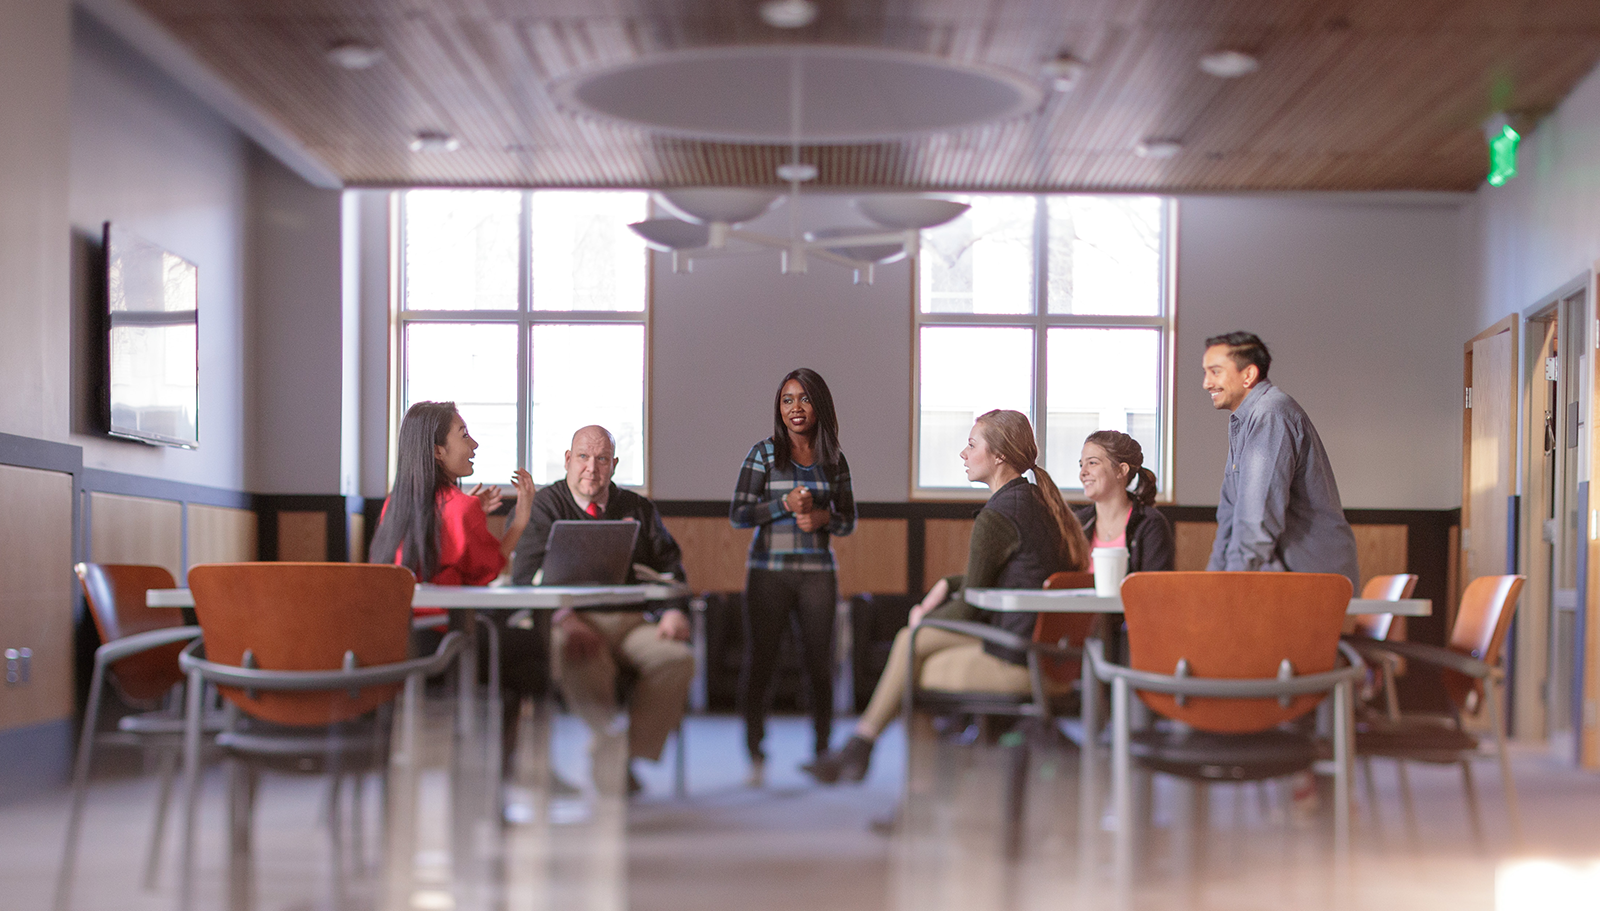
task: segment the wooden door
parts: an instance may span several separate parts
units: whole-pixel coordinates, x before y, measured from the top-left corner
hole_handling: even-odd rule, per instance
[[[1461,550],[1462,575],[1454,591],[1459,592],[1468,580],[1485,575],[1496,575],[1514,571],[1510,503],[1515,490],[1516,393],[1517,389],[1517,317],[1512,314],[1467,342],[1464,353],[1463,484]],[[1447,626],[1454,621],[1455,596],[1444,615]]]

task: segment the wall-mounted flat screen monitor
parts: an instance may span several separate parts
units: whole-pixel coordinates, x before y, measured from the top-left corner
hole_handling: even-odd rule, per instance
[[[193,449],[198,447],[198,270],[196,264],[107,222],[104,229],[108,326],[109,433],[152,443]]]

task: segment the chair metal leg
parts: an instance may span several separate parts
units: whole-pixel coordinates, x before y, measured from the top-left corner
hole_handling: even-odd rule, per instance
[[[1475,844],[1482,850],[1486,847],[1479,803],[1471,766],[1471,758],[1466,758],[1459,763],[1462,779],[1467,813]]]
[[[61,863],[56,884],[54,907],[57,911],[66,911],[70,904],[70,892],[74,874],[84,806],[105,671],[104,663],[97,658],[93,668],[89,699],[80,736],[73,776],[72,794]]]
[[[687,756],[685,734],[686,722],[681,718],[674,736],[674,795],[681,800],[687,797]]]
[[[1131,777],[1131,738],[1129,728],[1130,696],[1128,683],[1121,677],[1112,681],[1112,789],[1116,820],[1114,859],[1114,880],[1119,900],[1131,895],[1134,845],[1133,791]]]
[[[500,639],[498,629],[488,618],[481,614],[475,614],[476,621],[483,625],[487,635],[488,648],[487,687],[486,741],[489,745],[487,778],[490,791],[490,805],[497,816],[504,811],[503,801],[504,791],[502,784],[503,762],[502,744],[504,717],[504,698],[500,684]]]
[[[251,835],[256,773],[247,761],[236,758],[228,762],[229,795],[228,812],[229,837],[228,842],[228,874],[229,908],[233,911],[249,911],[253,905],[253,887],[251,866],[252,842]]]
[[[1403,759],[1396,759],[1397,778],[1401,796],[1407,835],[1410,846],[1413,851],[1419,849],[1420,843],[1415,807],[1406,764]]]
[[[1379,798],[1371,763],[1370,757],[1362,756],[1359,760],[1363,779],[1368,813],[1371,823],[1374,845],[1381,848],[1384,842],[1381,821],[1379,814]]]
[[[160,773],[160,786],[156,808],[156,813],[147,849],[143,885],[146,890],[155,890],[157,883],[168,808],[176,776],[179,754],[176,748],[162,750]]]
[[[1487,701],[1490,713],[1490,722],[1495,738],[1496,750],[1514,847],[1520,849],[1525,845],[1521,818],[1504,730],[1501,720],[1503,716],[1504,687],[1498,678],[1490,682],[1490,693]]]
[[[1099,684],[1093,673],[1091,662],[1086,657],[1082,664],[1080,705],[1081,713],[1081,730],[1078,808],[1079,820],[1079,880],[1086,882],[1097,867],[1097,841],[1099,830],[1101,808],[1098,775],[1099,711]]]
[[[350,826],[350,869],[354,872],[358,872],[365,868],[364,823],[364,794],[365,772],[358,772],[353,777],[351,789]]]
[[[1351,848],[1350,817],[1351,791],[1350,784],[1354,734],[1353,696],[1352,685],[1348,680],[1336,685],[1334,689],[1333,709],[1335,772],[1334,784],[1335,866],[1341,873],[1348,868]]]
[[[195,838],[200,784],[200,756],[202,712],[205,683],[199,671],[189,673],[186,696],[184,741],[185,807],[184,833],[180,862],[179,911],[191,911],[193,904],[194,857],[197,847]]]
[[[1020,857],[1030,759],[1029,738],[1025,735],[1019,738],[1019,742],[1008,747],[1008,772],[1006,784],[1003,856],[1010,860],[1015,860]]]

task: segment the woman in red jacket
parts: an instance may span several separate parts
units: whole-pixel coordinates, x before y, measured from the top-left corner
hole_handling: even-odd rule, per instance
[[[472,474],[476,444],[453,402],[418,402],[409,408],[400,426],[395,479],[369,552],[374,562],[392,562],[410,568],[419,581],[440,585],[487,585],[500,574],[530,517],[535,489],[529,472],[519,467],[511,479],[517,498],[504,531],[497,541],[487,527],[486,515],[501,504],[499,487],[476,486],[469,492],[461,491],[458,480]],[[539,694],[546,678],[545,648],[533,631],[501,627],[501,681],[508,697],[505,701],[507,744],[514,742],[515,722],[523,697]]]

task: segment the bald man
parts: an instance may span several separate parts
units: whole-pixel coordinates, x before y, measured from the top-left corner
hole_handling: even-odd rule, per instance
[[[637,676],[628,705],[630,764],[633,759],[659,760],[668,734],[677,727],[683,715],[694,667],[689,620],[683,602],[665,602],[645,614],[636,610],[559,612],[552,619],[553,674],[571,706],[598,736],[610,730],[617,713],[617,675],[624,668]],[[592,425],[578,429],[565,456],[566,483],[547,485],[535,495],[531,519],[516,546],[511,577],[514,584],[530,584],[543,563],[551,525],[558,520],[632,520],[641,523],[631,562],[685,581],[680,548],[665,527],[649,499],[618,487],[611,481],[617,462],[614,437],[603,427]],[[611,780],[604,769],[595,769],[597,784]],[[638,788],[630,768],[628,779],[630,791]],[[637,582],[631,569],[628,582]]]

